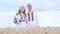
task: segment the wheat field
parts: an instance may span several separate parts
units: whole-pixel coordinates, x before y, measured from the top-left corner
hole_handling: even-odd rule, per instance
[[[20,28],[18,29],[14,27],[8,27],[4,28],[0,28],[0,34],[60,34],[60,27],[39,27],[27,28]]]

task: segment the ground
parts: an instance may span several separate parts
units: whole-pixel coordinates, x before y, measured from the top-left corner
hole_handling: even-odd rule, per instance
[[[27,28],[20,28],[18,29],[14,27],[8,27],[4,28],[0,28],[0,34],[60,34],[60,27],[39,27]]]

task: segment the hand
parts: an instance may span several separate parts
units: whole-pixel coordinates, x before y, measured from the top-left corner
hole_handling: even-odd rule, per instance
[[[26,20],[25,19],[21,19],[21,20],[18,21],[20,22],[25,22]]]

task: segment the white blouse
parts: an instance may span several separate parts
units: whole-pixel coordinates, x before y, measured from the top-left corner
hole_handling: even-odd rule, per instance
[[[14,21],[18,21],[15,23],[17,24],[17,28],[25,28],[26,26],[26,22],[21,22],[18,20],[25,19],[27,17],[25,15],[21,15],[19,14],[15,16],[16,20]]]

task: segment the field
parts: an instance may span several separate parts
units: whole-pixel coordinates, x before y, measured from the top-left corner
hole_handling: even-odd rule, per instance
[[[60,27],[39,27],[27,28],[20,28],[18,29],[14,27],[8,27],[4,28],[0,28],[0,34],[60,34]]]

